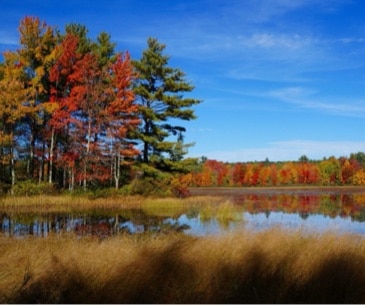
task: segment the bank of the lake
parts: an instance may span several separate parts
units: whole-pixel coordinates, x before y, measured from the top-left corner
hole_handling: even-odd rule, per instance
[[[229,196],[245,194],[268,194],[266,195],[275,194],[321,194],[325,193],[340,194],[348,194],[365,193],[365,187],[361,186],[354,186],[350,185],[344,186],[322,186],[294,185],[292,186],[275,186],[259,187],[261,186],[253,187],[193,187],[189,188],[191,195],[196,196]]]
[[[104,224],[97,215],[112,215],[113,227],[116,220],[120,224],[132,215],[131,211],[138,211],[137,224],[145,220],[155,229],[157,222],[168,217],[178,222],[181,214],[197,217],[206,224],[216,220],[223,228],[229,223],[237,221],[245,223],[246,219],[235,220],[238,210],[245,209],[254,215],[267,211],[293,213],[304,208],[300,215],[305,218],[313,212],[327,213],[332,218],[337,213],[357,217],[362,221],[365,191],[361,188],[306,188],[200,188],[191,190],[192,196],[184,199],[174,198],[152,198],[115,196],[103,198],[64,195],[60,196],[9,197],[0,199],[0,212],[8,216],[9,232],[15,228],[17,219],[33,224],[32,235],[0,234],[0,303],[365,303],[365,239],[364,235],[333,231],[307,232],[296,228],[286,229],[275,226],[260,230],[251,230],[243,227],[220,234],[197,236],[182,233],[177,230],[179,226],[146,234],[123,234],[103,236],[93,234],[77,235],[71,229],[62,234],[52,230],[46,235],[36,235],[33,230],[36,222],[30,217],[32,213],[41,217],[37,223],[44,231],[44,224],[49,224],[51,228],[62,227],[61,223],[52,223],[54,219],[41,218],[53,213],[84,214],[89,210],[96,218],[96,225]]]
[[[340,234],[347,233],[365,235],[365,189],[357,187],[266,187],[264,188],[203,188],[191,189],[192,196],[188,198],[151,198],[132,196],[109,196],[96,198],[89,195],[77,195],[17,197],[8,197],[0,199],[0,232],[9,237],[13,236],[22,237],[29,235],[46,237],[50,234],[61,234],[73,232],[79,236],[95,235],[102,238],[121,234],[181,232],[196,236],[226,233],[234,229],[265,230],[278,226],[291,230],[302,229],[311,232],[320,233],[329,229]]]

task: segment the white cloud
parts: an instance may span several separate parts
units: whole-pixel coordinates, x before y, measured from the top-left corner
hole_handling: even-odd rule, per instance
[[[5,45],[17,45],[18,43],[18,38],[17,36],[13,35],[7,31],[1,30],[0,31],[0,44]]]
[[[297,34],[292,35],[288,34],[279,33],[281,34],[273,33],[254,33],[249,37],[243,39],[242,44],[248,47],[273,48],[281,48],[293,50],[297,50],[305,47],[313,45],[313,40],[308,37],[303,37]]]
[[[290,103],[302,108],[312,109],[314,110],[336,115],[358,117],[365,117],[365,101],[361,100],[350,100],[348,99],[344,100],[337,98],[332,98],[328,97],[327,99],[331,99],[331,103],[326,100],[323,100],[323,98],[317,97],[317,91],[313,89],[309,88],[301,87],[287,87],[279,89],[270,91],[262,94],[262,96],[273,97],[285,102]]]
[[[242,1],[240,0],[236,2],[230,1],[229,0],[230,6],[225,8],[225,14],[232,16],[236,16],[236,18],[241,18],[257,24],[268,22],[275,20],[276,22],[280,21],[280,17],[293,11],[297,10],[306,6],[311,6],[316,5],[318,9],[323,5],[318,5],[318,1],[314,0],[248,0]]]
[[[200,155],[206,156],[210,159],[214,159],[222,161],[235,162],[258,161],[262,161],[267,158],[271,161],[293,161],[298,160],[300,156],[305,155],[309,158],[319,160],[325,157],[336,156],[334,157],[348,156],[352,153],[355,153],[361,151],[365,151],[365,142],[355,141],[322,141],[300,140],[292,140],[290,141],[282,141],[267,143],[266,147],[254,148],[250,148],[232,151],[218,151],[206,152]]]

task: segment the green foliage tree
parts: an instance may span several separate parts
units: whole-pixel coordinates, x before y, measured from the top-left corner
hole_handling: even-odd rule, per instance
[[[309,162],[309,158],[305,155],[303,155],[299,157],[298,161],[304,163]]]
[[[363,152],[358,152],[356,153],[351,153],[350,155],[350,159],[354,159],[362,165],[365,164],[365,153]]]
[[[61,40],[63,40],[66,35],[70,35],[71,34],[77,37],[78,41],[77,52],[83,55],[84,55],[90,52],[93,44],[91,39],[87,37],[88,31],[87,27],[84,25],[79,24],[75,23],[71,23],[66,25],[65,30],[65,34],[63,35],[59,35]]]
[[[168,67],[169,57],[163,54],[165,45],[158,42],[157,38],[149,38],[147,42],[148,48],[143,52],[141,60],[133,61],[134,66],[139,77],[135,83],[134,90],[139,106],[139,110],[142,124],[137,133],[137,138],[141,140],[143,144],[142,153],[142,161],[145,163],[151,163],[161,169],[171,170],[175,161],[180,161],[190,145],[183,143],[183,134],[186,130],[183,126],[172,124],[178,120],[190,120],[196,118],[191,107],[201,102],[200,100],[189,98],[184,98],[182,94],[193,91],[194,87],[185,80],[185,74],[181,70],[174,68]],[[171,140],[175,135],[176,141]]]
[[[320,162],[319,165],[320,172],[322,184],[327,185],[335,185],[340,184],[341,178],[341,167],[339,161],[333,156],[329,158]]]

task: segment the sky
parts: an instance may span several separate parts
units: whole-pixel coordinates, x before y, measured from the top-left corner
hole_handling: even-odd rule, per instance
[[[63,31],[66,24],[77,23],[87,26],[92,40],[102,31],[111,35],[111,40],[117,44],[116,51],[129,51],[133,59],[140,59],[149,37],[154,37],[166,45],[165,54],[170,56],[169,66],[182,70],[195,89],[183,96],[197,98],[203,102],[193,108],[197,116],[196,120],[180,122],[186,128],[185,143],[196,143],[189,150],[188,157],[204,157],[226,162],[262,161],[267,158],[271,161],[293,161],[304,155],[311,159],[319,160],[332,156],[339,157],[365,150],[365,1],[359,0],[128,0],[107,0],[101,1],[79,0],[46,1],[42,0],[1,0],[0,21],[0,52],[17,49],[19,40],[18,25],[23,16],[36,16],[46,23]]]

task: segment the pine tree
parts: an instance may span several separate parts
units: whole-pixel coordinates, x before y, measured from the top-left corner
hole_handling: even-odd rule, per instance
[[[132,62],[138,74],[138,78],[134,87],[134,91],[138,100],[140,114],[142,123],[137,136],[143,142],[142,155],[142,161],[145,163],[152,163],[159,167],[166,167],[171,168],[171,161],[181,160],[183,155],[187,152],[186,149],[189,145],[182,144],[183,134],[186,130],[185,127],[173,125],[172,122],[176,122],[176,119],[187,120],[195,119],[194,111],[190,108],[202,101],[196,99],[183,97],[183,93],[190,92],[195,88],[185,80],[185,73],[178,69],[168,67],[169,57],[163,54],[165,48],[165,44],[160,44],[156,38],[149,38],[147,42],[148,48],[144,51],[141,60]],[[171,141],[171,136],[176,136],[176,141]]]

